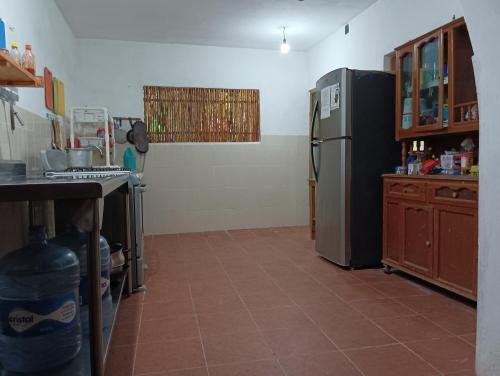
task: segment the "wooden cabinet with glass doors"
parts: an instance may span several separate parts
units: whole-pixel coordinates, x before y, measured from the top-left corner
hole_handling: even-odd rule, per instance
[[[465,21],[461,18],[441,27],[403,45],[396,49],[396,80],[397,84],[396,93],[397,100],[396,111],[396,136],[398,140],[432,135],[475,131],[479,130],[479,114],[475,81],[472,60],[473,52]]]

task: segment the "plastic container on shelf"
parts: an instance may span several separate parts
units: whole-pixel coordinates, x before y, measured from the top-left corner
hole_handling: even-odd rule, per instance
[[[35,57],[32,51],[32,47],[30,44],[26,44],[25,47],[25,51],[22,57],[22,64],[23,68],[24,68],[31,73],[31,74],[36,75],[36,68]]]
[[[2,18],[0,18],[0,50],[5,50],[6,48],[6,37],[5,28],[5,24]]]
[[[89,287],[88,280],[87,251],[88,233],[79,231],[75,229],[68,229],[67,232],[53,239],[52,242],[66,247],[75,252],[80,262],[80,314],[83,332],[86,335],[89,331],[89,298],[88,291]],[[111,267],[110,248],[105,238],[101,236],[100,241],[101,276],[102,311],[103,329],[109,328],[112,324],[112,299],[110,291],[110,271]]]
[[[30,244],[3,257],[0,261],[0,362],[7,371],[31,374],[61,366],[74,358],[80,351],[82,340],[78,306],[79,264],[77,256],[68,248],[48,243],[45,227],[35,226],[30,229]]]
[[[21,52],[19,51],[17,42],[12,42],[11,45],[10,56],[20,65],[22,65],[22,59]]]

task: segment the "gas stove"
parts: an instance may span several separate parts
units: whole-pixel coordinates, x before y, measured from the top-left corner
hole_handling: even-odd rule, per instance
[[[108,167],[102,166],[104,167],[78,168],[69,168],[63,171],[46,171],[44,175],[48,178],[61,178],[63,177],[77,179],[87,179],[102,178],[125,175],[130,175],[131,171],[118,166],[112,166]]]

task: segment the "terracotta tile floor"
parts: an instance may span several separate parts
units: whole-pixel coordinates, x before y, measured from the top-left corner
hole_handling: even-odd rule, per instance
[[[147,238],[147,292],[125,299],[121,307],[107,363],[107,376],[157,375],[168,376],[346,376],[396,376],[473,375],[476,313],[474,308],[439,291],[427,287],[398,274],[386,275],[380,270],[346,271],[318,257],[306,228],[260,229],[158,236]]]

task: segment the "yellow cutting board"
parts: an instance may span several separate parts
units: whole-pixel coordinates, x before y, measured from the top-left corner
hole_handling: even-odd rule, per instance
[[[53,112],[57,114],[58,104],[59,99],[58,96],[57,85],[57,79],[55,78],[53,78],[53,95],[54,99],[53,108]]]
[[[57,107],[55,110],[56,113],[63,116],[65,115],[65,99],[64,88],[64,84],[61,80],[57,80],[57,95],[58,99],[57,103]]]

